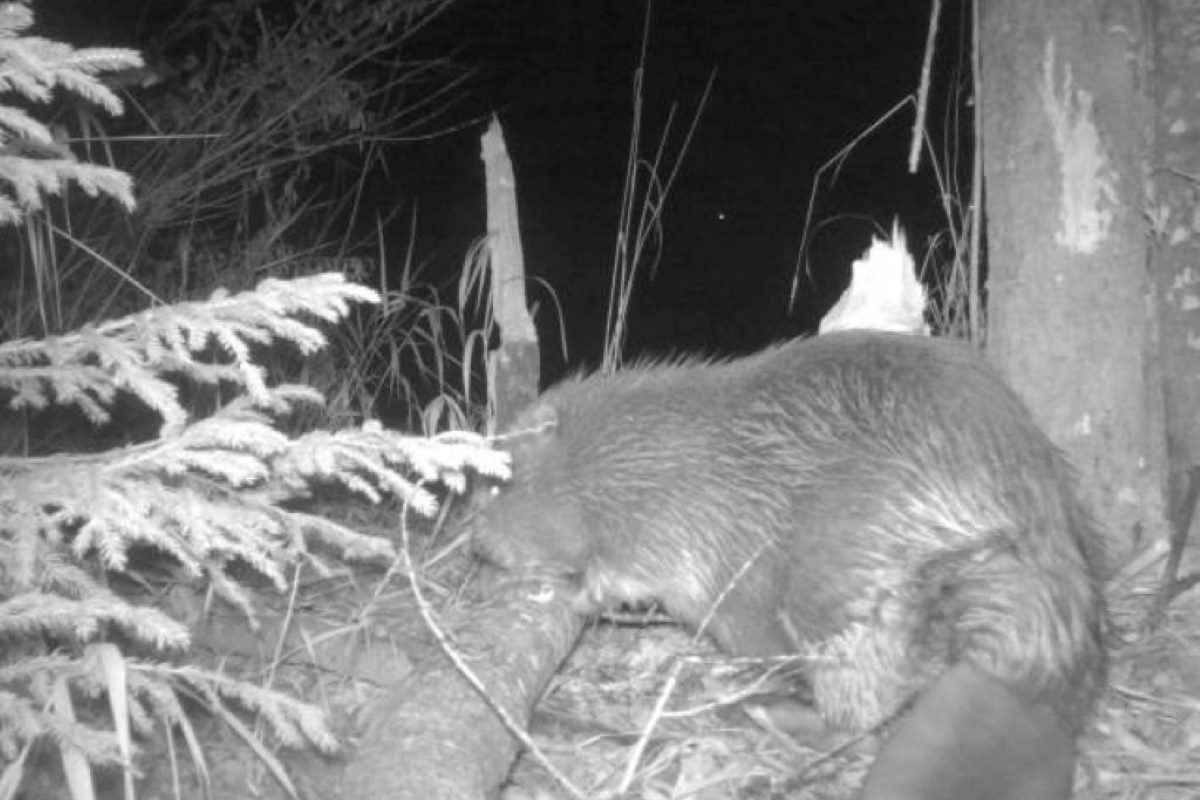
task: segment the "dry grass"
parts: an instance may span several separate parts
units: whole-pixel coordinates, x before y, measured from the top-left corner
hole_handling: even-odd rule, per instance
[[[535,736],[553,762],[592,798],[614,797],[622,787],[634,796],[654,798],[853,798],[871,760],[872,744],[830,754],[792,742],[727,709],[719,712],[711,705],[733,696],[736,688],[725,679],[729,670],[713,651],[698,648],[682,630],[666,626],[643,630],[601,626],[590,630],[541,703],[534,724]],[[1163,626],[1114,651],[1110,687],[1083,736],[1075,797],[1079,800],[1179,800],[1196,797],[1200,787],[1200,637],[1194,620],[1200,615],[1200,592],[1183,596],[1171,606]],[[514,785],[506,798],[561,797],[532,763],[522,761],[514,773]],[[685,664],[666,705],[672,712],[654,717],[675,664]]]
[[[662,249],[662,219],[670,193],[686,156],[715,81],[715,70],[710,76],[682,139],[672,154],[670,144],[677,106],[672,103],[657,146],[651,157],[642,153],[643,117],[643,87],[650,36],[651,5],[647,4],[639,64],[634,74],[632,119],[611,275],[601,370],[614,372],[622,363],[628,327],[628,310],[640,274],[646,271],[653,277]]]
[[[1109,800],[1120,798],[1152,798],[1156,800],[1180,800],[1200,795],[1200,676],[1200,593],[1193,591],[1177,598],[1168,608],[1160,626],[1140,633],[1113,649],[1109,690],[1082,744],[1084,780],[1079,797]]]

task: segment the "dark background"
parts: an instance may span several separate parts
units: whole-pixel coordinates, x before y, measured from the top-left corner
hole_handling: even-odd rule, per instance
[[[787,301],[798,256],[806,210],[817,169],[917,86],[930,6],[923,0],[841,0],[835,3],[657,0],[652,7],[644,99],[643,153],[652,156],[673,102],[678,104],[671,141],[680,143],[712,70],[717,70],[714,87],[667,207],[662,258],[654,281],[645,278],[635,295],[629,350],[634,353],[683,350],[728,353],[755,349],[772,340],[809,330],[845,285],[849,263],[867,247],[875,224],[887,227],[898,214],[918,253],[927,237],[943,226],[928,161],[915,178],[905,171],[913,111],[905,110],[857,148],[833,186],[818,195],[817,220],[829,220],[810,243],[808,279],[802,279],[795,309],[789,315]],[[633,104],[632,89],[645,20],[645,4],[588,0],[538,0],[531,2],[460,2],[438,27],[459,38],[463,54],[480,67],[476,104],[501,116],[516,173],[527,268],[553,284],[565,306],[572,361],[598,359]],[[414,187],[428,204],[483,203],[476,129],[439,147],[441,169],[428,170]],[[934,78],[940,99],[954,86],[964,30],[957,3],[947,4]],[[478,231],[477,227],[438,232],[448,244]]]
[[[899,216],[919,261],[927,238],[944,227],[928,159],[917,177],[905,172],[914,111],[909,106],[856,148],[832,184],[822,186],[794,309],[788,303],[816,169],[917,87],[931,0],[840,0],[831,3],[707,0],[655,0],[651,10],[645,84],[642,153],[653,156],[673,104],[678,104],[667,151],[676,156],[708,79],[716,71],[713,89],[667,205],[660,261],[653,281],[645,271],[635,293],[627,354],[695,351],[733,355],[811,329],[848,280],[848,265],[868,246],[871,234]],[[429,279],[452,281],[471,243],[486,230],[479,136],[492,112],[502,120],[516,175],[527,270],[553,286],[563,306],[570,353],[566,360],[547,345],[543,377],[552,379],[568,366],[595,365],[601,352],[606,302],[633,111],[633,78],[642,44],[646,4],[624,0],[459,0],[408,45],[408,55],[447,56],[474,71],[445,124],[455,129],[441,137],[396,148],[371,199],[377,206],[418,210],[416,255]],[[169,18],[172,2],[47,2],[34,4],[43,33],[60,33],[75,43],[147,46],[156,25]],[[947,97],[962,81],[966,23],[959,2],[944,8],[934,80],[936,95],[929,124],[938,137]],[[405,212],[393,223],[389,253],[404,253],[411,216]],[[555,318],[544,301],[537,321],[546,342],[557,341]],[[955,139],[963,147],[971,132],[963,129]]]

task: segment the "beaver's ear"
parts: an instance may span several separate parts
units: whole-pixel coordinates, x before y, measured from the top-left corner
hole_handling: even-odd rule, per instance
[[[969,662],[954,664],[917,698],[912,709],[899,721],[868,774],[861,800],[1067,800],[1071,794],[1075,762],[1074,733],[1051,707],[1033,702]]]

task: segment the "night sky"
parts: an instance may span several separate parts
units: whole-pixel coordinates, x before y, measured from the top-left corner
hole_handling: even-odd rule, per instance
[[[908,176],[905,167],[913,113],[902,113],[853,154],[834,187],[818,196],[817,220],[848,215],[822,228],[811,252],[812,281],[803,283],[797,309],[788,316],[786,300],[796,262],[808,200],[817,168],[917,86],[929,11],[926,0],[841,0],[837,3],[768,2],[732,3],[715,0],[657,0],[652,12],[643,119],[643,152],[652,155],[672,103],[678,103],[672,141],[680,142],[711,72],[717,70],[714,88],[668,204],[662,256],[654,282],[646,280],[636,293],[629,351],[739,353],[809,329],[844,285],[848,263],[868,245],[873,221],[885,226],[898,213],[917,244],[941,226],[931,175]],[[644,23],[644,4],[590,0],[527,0],[523,2],[461,2],[438,28],[459,35],[464,57],[481,69],[472,108],[499,113],[516,170],[527,269],[553,283],[566,309],[572,361],[594,363],[600,352],[608,278],[632,113],[632,77],[638,61]],[[434,168],[422,174],[416,190],[429,202],[482,204],[476,128],[459,141],[443,142]],[[963,24],[953,7],[943,21],[941,46],[956,49],[938,60],[935,80],[943,92],[952,86]],[[443,247],[459,248],[455,239],[478,229],[445,229]]]
[[[905,171],[913,111],[905,110],[854,152],[833,186],[820,193],[815,219],[824,221],[809,250],[812,280],[802,282],[797,307],[789,316],[787,301],[816,169],[918,85],[930,0],[841,0],[831,3],[707,0],[654,0],[644,98],[643,154],[653,154],[673,103],[678,104],[669,151],[675,154],[712,72],[717,70],[713,90],[667,206],[662,253],[655,280],[644,275],[634,303],[628,354],[691,351],[734,354],[810,329],[844,285],[848,263],[868,245],[874,222],[885,227],[898,213],[916,249],[942,225],[927,160],[922,174],[911,178]],[[426,276],[451,280],[469,246],[485,229],[479,135],[491,112],[502,119],[516,174],[527,269],[555,287],[564,307],[571,351],[568,365],[547,346],[544,377],[553,378],[566,366],[595,365],[602,347],[604,313],[632,115],[632,80],[641,47],[646,5],[626,0],[460,0],[418,36],[409,55],[450,57],[475,71],[445,122],[458,131],[396,152],[378,202],[394,208],[400,197],[420,210],[416,256],[428,265]],[[50,0],[34,4],[44,31],[67,19],[76,23],[69,39],[77,44],[137,44],[118,14],[97,15],[108,3]],[[944,10],[934,82],[942,97],[960,79],[963,25],[957,2]],[[388,251],[404,253],[409,217],[401,213]],[[545,342],[558,339],[549,313],[537,318]],[[144,0],[122,0],[111,5],[125,9],[169,8]]]

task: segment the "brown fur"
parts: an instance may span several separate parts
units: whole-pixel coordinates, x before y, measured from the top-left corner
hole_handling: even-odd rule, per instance
[[[675,617],[708,631],[722,648],[740,654],[804,653],[819,712],[832,725],[860,729],[881,721],[915,693],[933,685],[930,696],[965,697],[957,682],[933,683],[962,662],[1020,701],[1037,728],[1050,713],[1072,737],[1101,687],[1103,606],[1097,587],[1099,536],[1077,497],[1071,470],[1016,397],[972,348],[957,343],[890,334],[847,331],[790,343],[735,361],[643,365],[609,377],[576,378],[548,391],[503,440],[515,459],[512,482],[484,503],[474,529],[478,552],[504,567],[539,567],[574,575],[595,605],[658,599]],[[971,726],[969,714],[946,724]],[[907,739],[920,750],[923,731]]]

